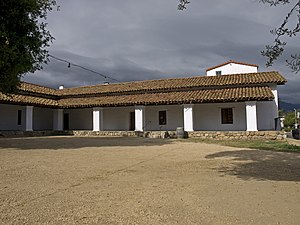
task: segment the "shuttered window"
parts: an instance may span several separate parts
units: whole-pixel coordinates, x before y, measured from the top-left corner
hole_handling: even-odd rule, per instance
[[[221,116],[222,124],[233,124],[233,109],[231,108],[222,108],[221,111]]]
[[[216,76],[221,76],[222,75],[222,71],[216,71]]]
[[[159,111],[159,125],[166,125],[167,124],[166,111]]]

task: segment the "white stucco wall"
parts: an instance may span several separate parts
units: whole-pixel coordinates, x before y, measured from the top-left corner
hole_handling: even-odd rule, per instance
[[[92,130],[93,128],[93,112],[92,108],[87,108],[85,109],[68,109],[64,110],[64,113],[69,113],[69,126],[70,130]]]
[[[14,105],[0,104],[0,130],[24,130],[25,128],[25,107],[23,106]],[[17,124],[18,114],[18,110],[22,110],[22,124],[20,125]]]
[[[195,104],[193,107],[193,126],[194,130],[207,131],[219,130],[220,131],[242,131],[246,130],[246,105],[244,101],[240,103],[227,103]],[[155,131],[164,130],[171,130],[175,131],[177,127],[184,127],[183,105],[167,105],[165,106],[145,106],[145,130],[151,130]],[[110,131],[126,131],[130,129],[130,113],[135,111],[135,107],[112,107],[103,109],[103,130]],[[0,104],[0,130],[25,130],[25,106]],[[257,130],[272,130],[276,127],[274,120],[278,114],[276,100],[256,103],[257,117]],[[69,124],[71,130],[93,130],[93,111],[91,107],[87,109],[72,109],[64,110],[65,113],[69,113]],[[53,129],[53,109],[33,107],[33,130],[49,130]],[[233,124],[221,124],[221,108],[233,108]],[[167,117],[167,125],[159,125],[159,111],[166,111]],[[17,125],[18,110],[22,110],[22,125]]]
[[[216,71],[222,71],[222,75],[231,74],[248,73],[254,73],[258,72],[258,71],[257,67],[245,65],[238,64],[232,63],[230,63],[223,66],[207,71],[207,76],[216,76]]]
[[[45,108],[33,107],[33,130],[52,130],[53,128],[53,109]]]
[[[260,102],[257,102],[257,114],[258,130],[274,130],[275,128],[275,121],[274,119],[278,117],[278,113],[276,103],[275,101],[264,101]]]
[[[228,103],[194,104],[194,131],[211,131],[215,130],[220,131],[246,131],[246,117],[245,102],[239,103]],[[233,124],[222,124],[221,117],[221,108],[233,108]]]
[[[128,131],[130,128],[130,112],[134,112],[136,108],[132,107],[112,107],[110,108],[104,108],[103,111],[103,130],[106,131]]]
[[[275,128],[275,118],[278,118],[278,96],[277,85],[273,84],[274,85],[270,85],[270,87],[274,96],[274,100],[272,101],[267,101],[257,102],[257,108],[258,126],[258,130],[274,130]]]
[[[160,130],[164,131],[167,130],[171,131],[175,131],[177,127],[183,127],[183,106],[181,105],[174,105],[172,106],[146,106],[145,111],[146,119],[145,124],[146,122],[146,130],[158,131]],[[163,111],[165,110],[166,111],[167,123],[166,125],[159,125],[159,111]]]

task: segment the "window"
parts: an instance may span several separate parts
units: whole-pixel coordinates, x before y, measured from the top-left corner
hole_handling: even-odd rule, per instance
[[[22,125],[22,110],[18,110],[17,119],[17,125]]]
[[[166,125],[167,124],[166,111],[159,111],[159,125]]]
[[[222,75],[222,71],[216,71],[216,76],[218,76]]]
[[[221,110],[221,114],[222,124],[233,124],[233,109],[231,108],[222,108]]]

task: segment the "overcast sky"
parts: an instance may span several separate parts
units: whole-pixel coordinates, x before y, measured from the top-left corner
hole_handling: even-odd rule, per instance
[[[241,61],[259,65],[259,71],[268,71],[277,70],[288,79],[288,83],[284,86],[279,88],[279,96],[282,100],[293,103],[300,103],[300,74],[294,74],[285,65],[285,59],[292,53],[300,53],[299,38],[290,39],[285,55],[270,68],[265,67],[265,59],[260,53],[266,44],[272,44],[273,38],[269,31],[280,25],[289,9],[289,6],[271,7],[259,3],[259,0],[192,0],[186,11],[177,11],[178,0],[57,0],[60,10],[51,12],[48,17],[48,27],[55,39],[48,52],[55,56],[115,78],[121,81],[127,81],[204,75],[207,68],[217,65],[229,60]],[[52,59],[50,63],[44,66],[44,69],[33,74],[28,74],[24,77],[25,81],[57,88],[60,84],[68,87],[103,83],[105,79],[97,75],[72,66],[68,68],[68,64]]]

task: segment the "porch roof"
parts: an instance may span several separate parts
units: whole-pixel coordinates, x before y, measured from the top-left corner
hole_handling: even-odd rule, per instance
[[[178,104],[201,103],[213,103],[226,102],[249,101],[267,101],[275,99],[269,87],[243,87],[241,88],[211,89],[190,91],[165,92],[151,93],[138,94],[124,95],[90,97],[74,98],[67,98],[59,100],[58,101],[59,106],[65,108],[101,107],[117,106],[144,105],[155,105]]]
[[[59,107],[58,101],[56,100],[43,97],[32,96],[28,95],[16,94],[12,94],[6,95],[0,92],[0,103],[12,104],[29,105],[35,106],[52,107]]]
[[[180,78],[142,81],[90,86],[73,88],[68,88],[59,90],[23,82],[19,88],[19,93],[16,94],[6,95],[0,92],[0,103],[27,105],[58,108],[76,108],[100,106],[150,105],[175,104],[198,103],[228,102],[243,101],[266,101],[274,99],[273,94],[269,86],[271,84],[283,84],[287,81],[277,72],[261,72],[256,73],[225,75],[220,76]]]
[[[98,106],[102,107],[115,106],[144,105],[182,104],[195,103],[209,103],[226,102],[249,101],[268,101],[274,99],[271,89],[266,86],[264,87],[246,87],[214,89],[187,91],[164,92],[137,94],[115,95],[108,96],[88,97],[66,98],[58,100],[51,99],[33,96],[19,95],[17,94],[7,95],[0,93],[0,102],[10,104],[30,105],[57,108],[73,108],[94,107]]]

